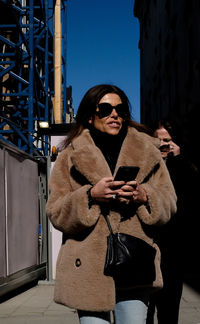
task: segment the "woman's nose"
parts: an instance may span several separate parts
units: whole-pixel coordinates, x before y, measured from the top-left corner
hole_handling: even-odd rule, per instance
[[[115,108],[114,107],[111,113],[111,116],[118,117],[118,114]]]

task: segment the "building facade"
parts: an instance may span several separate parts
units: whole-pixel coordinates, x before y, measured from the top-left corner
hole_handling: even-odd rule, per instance
[[[199,159],[195,154],[195,148],[197,144],[197,137],[200,103],[200,26],[199,22],[200,10],[200,2],[196,0],[161,0],[135,0],[134,9],[134,15],[139,19],[140,25],[140,39],[139,43],[140,55],[140,67],[141,71],[140,75],[141,85],[141,122],[150,126],[156,120],[165,117],[169,117],[178,121],[184,129],[184,137],[188,152],[193,155],[193,160],[199,163]]]

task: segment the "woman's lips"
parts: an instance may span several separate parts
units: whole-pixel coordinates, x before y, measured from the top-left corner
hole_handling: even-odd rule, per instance
[[[116,121],[111,121],[113,122],[109,122],[108,124],[110,127],[119,128],[120,127],[120,123]]]

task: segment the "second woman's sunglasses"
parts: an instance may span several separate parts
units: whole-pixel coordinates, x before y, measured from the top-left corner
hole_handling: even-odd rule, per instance
[[[112,112],[114,108],[119,116],[119,117],[123,118],[127,117],[128,113],[128,108],[126,104],[121,103],[115,106],[113,106],[109,103],[99,103],[101,104],[97,104],[96,113],[97,114],[99,118],[103,118],[109,116]]]

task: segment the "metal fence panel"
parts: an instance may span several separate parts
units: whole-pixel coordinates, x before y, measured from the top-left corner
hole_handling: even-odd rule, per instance
[[[7,198],[7,234],[8,236],[7,240],[8,264],[7,275],[10,275],[18,271],[37,264],[38,262],[38,230],[39,226],[38,215],[38,169],[37,163],[31,160],[18,156],[11,152],[6,152],[5,158],[6,164],[6,176]]]

